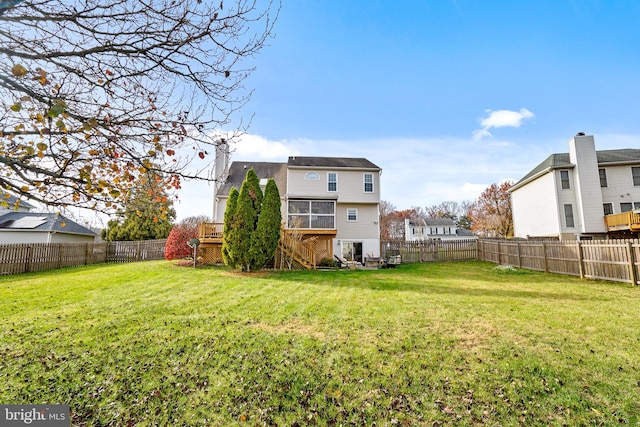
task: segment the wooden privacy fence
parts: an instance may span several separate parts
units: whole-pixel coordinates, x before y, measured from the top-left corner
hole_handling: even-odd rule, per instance
[[[91,264],[117,262],[130,262],[159,259],[164,259],[164,250],[166,239],[161,240],[124,242],[77,243],[31,244],[0,244],[0,274],[3,275],[42,271]]]
[[[561,274],[578,276],[582,278],[600,279],[614,281],[627,282],[637,285],[640,274],[640,240],[567,241],[516,241],[481,239],[478,242],[478,259],[499,264],[516,266],[521,268]]]
[[[409,242],[394,240],[381,242],[381,254],[382,258],[387,258],[394,255],[400,254],[404,263],[473,260],[477,259],[477,250],[476,239],[470,238],[471,239],[448,240],[434,240]]]
[[[134,262],[146,260],[153,260],[164,259],[164,253],[166,242],[165,238],[160,240],[130,241],[125,241],[109,242],[107,249],[107,262]]]

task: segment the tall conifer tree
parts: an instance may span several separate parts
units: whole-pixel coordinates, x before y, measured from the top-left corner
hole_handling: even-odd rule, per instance
[[[230,242],[233,240],[233,231],[232,220],[237,207],[237,202],[239,194],[238,190],[234,187],[230,191],[224,215],[223,235],[222,254],[223,260],[226,265],[233,266],[235,265],[232,256],[229,251]]]
[[[273,179],[268,179],[266,186],[259,216],[255,232],[251,235],[251,248],[250,253],[252,269],[259,269],[265,266],[275,254],[280,237],[282,219],[280,195],[276,184]]]

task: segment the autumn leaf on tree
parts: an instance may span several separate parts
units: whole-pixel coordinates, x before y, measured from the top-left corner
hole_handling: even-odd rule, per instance
[[[243,132],[239,112],[248,101],[248,92],[242,87],[252,68],[250,63],[269,37],[279,10],[279,0],[214,4],[197,0],[151,1],[125,0],[114,2],[88,0],[81,2],[54,2],[50,0],[32,0],[28,2],[15,1],[0,11],[0,149],[0,186],[22,198],[57,207],[75,206],[111,213],[128,202],[126,198],[149,174],[160,177],[164,191],[177,193],[182,179],[209,179],[210,165],[199,164],[197,170],[191,169],[191,159],[209,159],[206,154],[223,142],[216,130],[226,127],[232,137]]]

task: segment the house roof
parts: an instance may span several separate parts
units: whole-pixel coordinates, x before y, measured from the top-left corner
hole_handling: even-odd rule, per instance
[[[349,168],[368,169],[381,170],[381,168],[364,158],[351,158],[329,157],[308,157],[292,156],[288,158],[288,167],[305,167],[328,168]]]
[[[455,221],[449,218],[426,218],[425,221],[425,225],[428,226],[455,226]]]
[[[561,169],[572,168],[575,166],[570,161],[569,153],[554,153],[549,156],[521,179],[512,186],[510,190],[514,190],[539,175],[555,169]],[[618,149],[616,150],[602,150],[596,151],[598,165],[605,166],[608,164],[631,163],[640,163],[640,149]]]
[[[410,226],[425,226],[429,227],[446,226],[456,226],[455,221],[449,218],[427,218],[423,219],[414,220],[408,219],[407,220]]]
[[[15,207],[19,199],[9,193],[0,190],[0,203],[6,202],[7,206],[0,205],[0,211],[3,208],[11,210]],[[20,200],[18,207],[26,209],[30,209],[34,208],[34,206],[23,200]]]
[[[249,169],[253,168],[259,179],[264,179],[273,178],[281,195],[286,191],[286,163],[262,162],[255,162],[233,161],[229,169],[229,174],[227,180],[223,183],[218,191],[218,195],[227,196],[233,187],[240,190],[242,183],[246,178],[246,174]]]
[[[25,231],[48,232],[53,232],[71,234],[76,234],[96,236],[95,232],[65,217],[54,213],[15,212],[10,212],[0,216],[0,232],[9,231]]]

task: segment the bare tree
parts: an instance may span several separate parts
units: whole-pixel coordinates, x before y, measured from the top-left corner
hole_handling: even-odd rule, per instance
[[[379,219],[380,235],[382,239],[390,239],[392,223],[393,219],[392,215],[396,208],[390,201],[381,200],[379,206]]]
[[[495,183],[486,188],[471,208],[468,215],[472,223],[471,228],[474,233],[485,236],[492,237],[503,237],[505,238],[513,236],[513,228],[512,209],[510,195],[507,191],[514,182],[507,181],[500,184]]]
[[[467,201],[458,202],[454,201],[446,201],[437,205],[429,206],[423,210],[420,208],[413,208],[420,214],[424,213],[425,216],[420,215],[420,219],[431,218],[448,218],[454,220],[458,228],[469,229],[469,221],[468,214],[473,202]]]
[[[150,173],[163,178],[165,188],[178,190],[182,179],[211,179],[211,153],[223,139],[215,136],[217,131],[235,122],[230,138],[246,129],[237,115],[251,95],[242,85],[253,68],[246,62],[260,51],[271,34],[279,8],[278,0],[238,0],[214,2],[198,0],[118,0],[106,2],[100,0],[64,1],[44,0],[18,1],[4,1],[0,17],[0,186],[24,198],[54,206],[77,206],[110,213],[125,202],[143,175]]]

